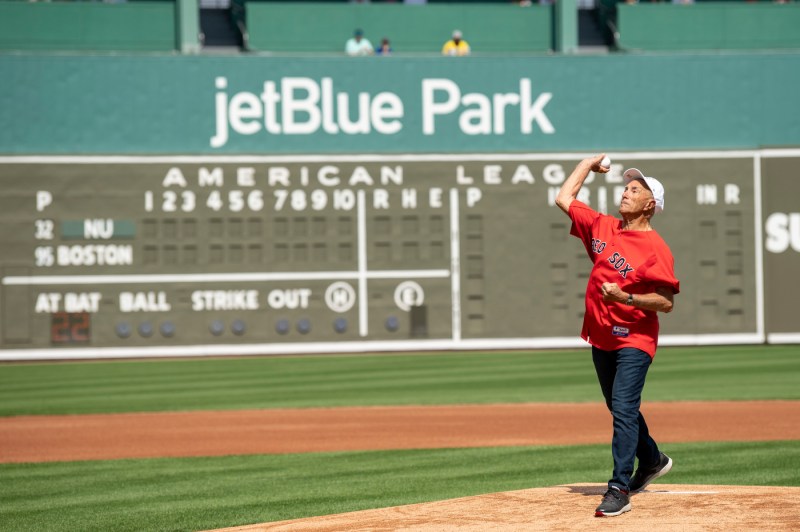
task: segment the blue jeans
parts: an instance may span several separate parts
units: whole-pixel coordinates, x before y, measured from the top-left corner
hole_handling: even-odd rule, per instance
[[[641,395],[645,382],[646,375],[652,360],[648,354],[636,348],[625,348],[615,351],[606,351],[593,347],[592,351],[593,361],[606,404],[613,417],[613,425],[612,454],[614,462],[613,476],[608,485],[627,491],[634,468],[635,457],[639,459],[639,463],[648,466],[657,462],[659,458],[659,451],[656,443],[650,435],[647,425],[640,411]]]

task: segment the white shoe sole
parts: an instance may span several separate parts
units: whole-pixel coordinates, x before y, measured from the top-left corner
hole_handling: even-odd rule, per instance
[[[648,485],[657,479],[666,474],[670,471],[673,465],[673,460],[668,457],[668,461],[667,465],[663,468],[643,485],[642,487],[636,490],[631,491],[631,493],[639,493],[643,491]]]
[[[620,515],[631,510],[633,506],[629,503],[620,510],[616,512],[603,512],[596,509],[595,517],[612,517]]]

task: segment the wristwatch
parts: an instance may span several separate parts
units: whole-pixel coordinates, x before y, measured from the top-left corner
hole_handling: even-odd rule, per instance
[[[634,301],[634,295],[631,293],[630,293],[627,299],[626,304],[630,306],[632,306]]]

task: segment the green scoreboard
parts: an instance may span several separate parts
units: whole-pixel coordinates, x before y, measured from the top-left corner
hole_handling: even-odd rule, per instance
[[[0,161],[1,358],[10,359],[422,350],[435,349],[570,347],[582,345],[579,335],[585,288],[591,264],[581,243],[569,235],[570,221],[554,204],[556,193],[582,154],[531,154],[346,156],[2,157]],[[633,166],[661,180],[666,189],[665,209],[652,223],[672,248],[682,289],[673,313],[662,317],[662,345],[759,342],[765,341],[760,206],[760,159],[755,152],[612,153],[612,172],[590,176],[579,198],[601,212],[616,214],[623,188],[622,171]]]

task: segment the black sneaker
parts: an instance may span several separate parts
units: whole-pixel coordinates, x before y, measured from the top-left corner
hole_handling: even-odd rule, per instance
[[[654,480],[666,474],[671,470],[673,463],[672,459],[663,453],[660,453],[659,462],[654,466],[647,468],[638,467],[629,484],[629,488],[631,492],[637,492],[641,491]]]
[[[600,505],[595,509],[595,517],[616,516],[631,510],[631,506],[628,493],[622,491],[615,487],[612,487],[607,490]]]

